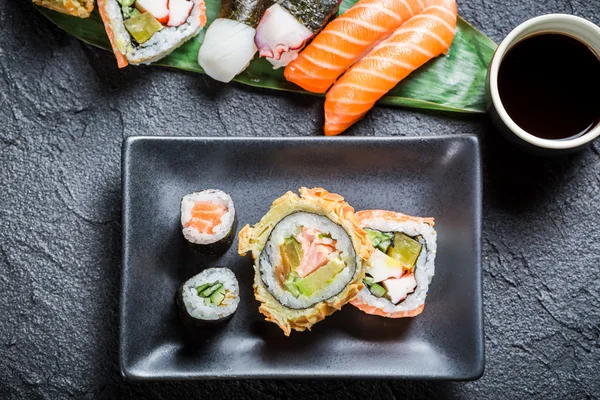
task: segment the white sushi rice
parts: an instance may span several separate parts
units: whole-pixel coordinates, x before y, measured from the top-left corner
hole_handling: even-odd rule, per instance
[[[230,196],[221,190],[211,189],[186,195],[182,198],[181,205],[181,218],[182,232],[186,240],[192,243],[205,245],[214,243],[222,239],[230,233],[235,217],[235,209],[234,204]],[[204,201],[209,201],[215,204],[226,207],[227,211],[221,218],[221,224],[217,225],[213,228],[214,232],[211,234],[199,232],[195,227],[189,227],[185,228],[185,226],[192,218],[192,210],[195,204]]]
[[[399,311],[407,311],[412,310],[424,304],[428,289],[435,272],[435,268],[434,263],[437,251],[436,237],[436,232],[429,224],[410,221],[400,222],[387,220],[380,217],[369,219],[365,219],[361,221],[361,225],[365,228],[369,228],[385,232],[401,232],[412,237],[420,235],[423,237],[425,244],[417,260],[415,268],[415,277],[417,284],[415,291],[407,296],[405,299],[396,305],[384,298],[379,298],[373,295],[366,286],[360,291],[357,297],[360,301],[376,307],[387,313],[393,313]]]
[[[260,267],[261,277],[268,290],[282,305],[295,309],[303,309],[334,296],[343,290],[351,280],[356,269],[355,252],[349,237],[345,230],[326,217],[304,212],[299,212],[290,215],[281,220],[274,228],[260,258]],[[341,272],[337,274],[332,283],[308,296],[301,295],[297,298],[291,293],[280,285],[274,273],[274,268],[281,264],[280,246],[284,241],[295,233],[298,226],[316,229],[323,233],[328,233],[336,242],[336,248],[339,252],[346,266]]]
[[[225,318],[232,314],[236,311],[239,304],[239,287],[238,282],[233,272],[226,268],[210,268],[193,277],[184,283],[182,290],[182,296],[184,305],[189,315],[196,319],[211,321]],[[213,284],[218,282],[222,284],[225,289],[234,294],[235,298],[225,298],[219,307],[213,304],[205,305],[204,300],[206,300],[197,294],[197,287],[207,283]]]
[[[204,0],[192,0],[194,4],[189,16],[184,23],[176,27],[170,27],[164,26],[161,30],[157,32],[147,41],[142,44],[136,46],[132,41],[131,36],[125,27],[120,4],[115,0],[105,0],[105,10],[114,34],[114,40],[120,52],[125,55],[129,63],[134,64],[149,64],[165,57],[188,40],[196,36],[202,28],[200,21],[202,11],[197,5]]]

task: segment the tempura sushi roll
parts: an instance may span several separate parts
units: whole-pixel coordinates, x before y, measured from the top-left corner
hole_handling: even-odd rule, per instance
[[[77,17],[82,18],[88,18],[93,10],[94,6],[94,0],[33,0],[33,3],[53,10],[58,12]]]
[[[180,287],[177,293],[177,304],[184,322],[194,325],[202,325],[211,324],[228,320],[236,312],[239,302],[239,287],[238,282],[233,272],[226,268],[211,268],[205,270],[187,281]]]
[[[206,23],[206,9],[204,0],[97,0],[98,8],[119,67],[124,67],[130,64],[149,64],[165,57],[188,40],[196,36]]]
[[[365,286],[351,303],[366,313],[391,318],[414,317],[422,312],[429,285],[435,272],[434,263],[437,249],[433,218],[414,217],[391,211],[367,210],[356,213],[360,223],[365,230],[375,250],[370,257],[364,280]]]
[[[231,245],[235,236],[237,222],[236,213],[233,201],[230,196],[221,190],[210,189],[199,192],[192,193],[184,196],[181,201],[181,224],[183,236],[194,250],[207,255],[215,255],[226,251]]]
[[[275,200],[266,215],[252,227],[246,225],[239,233],[239,255],[251,252],[255,262],[254,290],[256,299],[261,303],[259,310],[270,321],[276,323],[288,337],[292,330],[304,331],[334,312],[356,296],[362,287],[366,263],[372,251],[365,232],[360,228],[352,207],[348,205],[340,195],[328,192],[322,188],[309,189],[302,187],[299,196],[291,191]]]

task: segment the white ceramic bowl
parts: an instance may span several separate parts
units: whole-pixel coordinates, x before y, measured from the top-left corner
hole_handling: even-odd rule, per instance
[[[501,42],[494,55],[488,72],[486,90],[488,105],[488,111],[492,120],[497,127],[508,139],[521,145],[527,150],[545,154],[556,154],[574,151],[580,149],[593,140],[600,136],[600,124],[584,135],[573,139],[561,140],[554,140],[539,138],[527,132],[521,128],[510,118],[501,101],[498,88],[498,74],[500,66],[506,53],[517,43],[524,38],[539,33],[554,33],[565,34],[578,39],[600,55],[600,28],[591,22],[579,17],[563,14],[548,14],[531,19],[518,26]]]

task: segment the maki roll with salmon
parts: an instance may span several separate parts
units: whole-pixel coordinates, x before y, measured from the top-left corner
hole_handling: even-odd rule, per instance
[[[414,217],[391,211],[375,210],[358,211],[357,216],[375,250],[370,257],[364,280],[365,286],[351,303],[366,313],[391,318],[414,317],[422,312],[429,285],[435,272],[434,263],[437,249],[433,218]]]
[[[149,64],[165,57],[188,40],[196,36],[206,23],[206,10],[204,0],[97,0],[98,8],[119,67],[124,67],[130,64]]]
[[[181,201],[181,223],[183,236],[194,250],[206,255],[216,255],[224,252],[232,245],[237,225],[237,219],[233,201],[230,196],[221,190],[210,189],[185,195]]]
[[[299,196],[290,191],[274,201],[266,215],[253,227],[246,225],[239,233],[239,254],[243,256],[250,252],[254,260],[254,290],[256,299],[261,303],[259,310],[267,320],[276,323],[288,337],[292,330],[304,331],[334,312],[355,297],[362,287],[366,264],[372,250],[365,232],[360,227],[354,213],[354,209],[345,202],[343,197],[320,188],[309,189],[302,187]]]
[[[238,282],[233,272],[226,268],[210,268],[193,277],[184,283],[178,290],[176,299],[183,321],[193,326],[212,324],[230,319],[237,309],[239,302],[239,287]]]

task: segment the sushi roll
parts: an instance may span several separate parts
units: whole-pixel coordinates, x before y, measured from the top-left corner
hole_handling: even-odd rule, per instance
[[[283,0],[275,3],[267,9],[256,29],[255,43],[261,57],[265,57],[276,69],[284,67],[297,58],[300,51],[309,40],[319,32],[338,11],[341,0]]]
[[[434,263],[437,249],[433,218],[424,218],[408,216],[397,212],[377,210],[367,210],[356,213],[360,223],[365,230],[375,250],[370,257],[364,280],[365,286],[351,303],[365,313],[391,318],[414,317],[422,312],[429,285],[434,275]]]
[[[226,268],[210,268],[193,277],[184,283],[178,290],[176,299],[180,314],[184,322],[193,325],[200,326],[224,321],[230,319],[237,309],[239,302],[239,287],[238,282],[233,272]]]
[[[198,63],[211,78],[221,82],[229,82],[248,67],[257,50],[254,40],[256,32],[255,28],[265,10],[266,0],[222,0],[218,18],[213,21],[208,28],[198,54]]]
[[[97,0],[98,8],[119,67],[124,67],[130,64],[149,64],[165,57],[184,43],[198,34],[206,23],[206,10],[204,0]]]
[[[94,6],[94,0],[33,0],[33,3],[39,6],[42,6],[64,14],[70,15],[81,18],[88,18],[93,10]]]
[[[373,249],[369,243],[365,232],[359,226],[352,207],[348,205],[340,195],[328,192],[322,188],[309,189],[302,187],[299,196],[291,191],[275,200],[266,215],[252,227],[246,225],[239,233],[239,254],[243,256],[250,252],[254,260],[254,291],[256,299],[261,303],[259,310],[267,319],[280,327],[286,336],[290,336],[291,330],[304,331],[334,312],[355,297],[362,287],[366,263]]]
[[[230,196],[221,190],[210,189],[185,195],[181,201],[181,224],[183,236],[193,249],[205,255],[215,255],[225,252],[232,244],[235,234],[237,223],[237,219],[233,201]]]

